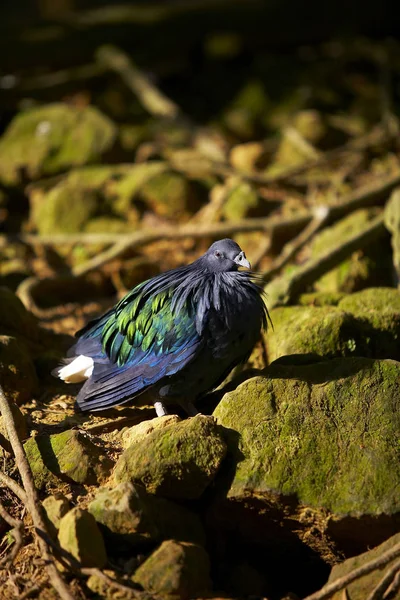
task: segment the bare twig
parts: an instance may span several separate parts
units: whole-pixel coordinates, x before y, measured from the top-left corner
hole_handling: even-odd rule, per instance
[[[307,261],[305,264],[289,276],[282,276],[276,279],[270,284],[266,286],[266,291],[270,298],[270,307],[281,305],[285,305],[298,296],[305,288],[313,283],[323,274],[329,271],[338,265],[355,251],[366,246],[385,234],[385,229],[383,221],[383,215],[379,215],[366,227],[343,243],[328,251],[316,259]]]
[[[45,521],[44,514],[33,479],[31,470],[21,442],[18,436],[13,415],[10,406],[0,384],[0,408],[10,443],[14,452],[16,463],[19,470],[26,493],[27,507],[31,515],[37,534],[41,530],[47,533],[47,525]],[[74,600],[74,599],[56,566],[54,559],[47,544],[42,536],[38,535],[38,543],[44,560],[51,584],[63,600]]]
[[[393,581],[384,594],[383,599],[384,600],[388,600],[395,597],[395,595],[398,591],[400,588],[400,570],[398,570],[393,580]]]
[[[321,207],[321,210],[317,210],[314,218],[304,229],[301,233],[287,244],[284,247],[279,257],[274,262],[270,269],[262,274],[263,280],[268,281],[272,279],[299,251],[302,247],[312,239],[316,232],[320,230],[322,226],[328,222],[330,214],[328,207]]]
[[[367,600],[382,600],[384,594],[387,590],[393,581],[396,575],[400,569],[400,560],[394,563],[386,572],[383,577],[372,591],[367,598]]]
[[[25,492],[23,488],[16,482],[10,477],[0,470],[0,481],[6,486],[25,504],[27,503],[27,497]]]
[[[352,571],[346,575],[327,585],[318,591],[304,598],[304,600],[324,600],[328,598],[338,591],[339,591],[345,588],[354,581],[371,572],[384,566],[399,556],[400,556],[400,543],[398,543],[389,550],[377,558]]]
[[[125,83],[137,97],[145,109],[153,116],[171,119],[177,119],[181,114],[180,107],[163,94],[144,74],[133,62],[131,58],[119,49],[112,46],[101,46],[97,52],[97,58],[100,63],[117,72],[121,77]]]
[[[108,575],[97,568],[82,568],[81,573],[88,576],[92,576],[93,575],[103,580],[108,586],[113,587],[120,590],[124,592],[128,592],[134,596],[139,597],[145,595],[141,591],[137,590],[132,587],[124,585],[108,576]]]
[[[12,563],[19,551],[22,546],[23,542],[23,531],[24,529],[22,521],[16,519],[10,515],[6,510],[0,501],[0,516],[14,529],[12,530],[15,542],[12,552],[4,557],[0,562],[0,566],[6,564]]]

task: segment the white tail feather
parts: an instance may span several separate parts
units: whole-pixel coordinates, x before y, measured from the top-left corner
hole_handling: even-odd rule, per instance
[[[94,363],[92,358],[82,355],[80,355],[68,364],[58,369],[58,377],[67,383],[76,383],[84,381],[90,377],[93,371]]]

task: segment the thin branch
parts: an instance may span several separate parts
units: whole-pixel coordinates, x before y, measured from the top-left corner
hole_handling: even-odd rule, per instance
[[[270,269],[262,274],[263,280],[268,281],[272,279],[299,251],[328,221],[330,216],[330,212],[328,207],[320,207],[323,209],[316,211],[315,217],[304,229],[300,234],[285,245],[279,257],[274,262]]]
[[[14,452],[16,464],[19,470],[26,493],[27,507],[31,515],[37,533],[41,530],[47,533],[47,525],[45,521],[44,513],[33,479],[32,473],[22,444],[18,436],[13,415],[8,401],[0,384],[0,408],[10,443]],[[40,535],[38,535],[38,541],[42,556],[45,562],[51,584],[63,600],[74,600],[73,596],[68,588],[56,566],[54,559],[50,552],[48,545]]]
[[[144,594],[138,590],[131,587],[123,584],[113,579],[99,569],[97,568],[82,568],[81,573],[88,576],[92,576],[93,575],[101,579],[110,586],[120,590],[124,592],[128,592],[133,595],[141,598]]]
[[[400,570],[398,570],[393,580],[393,581],[389,587],[386,591],[383,597],[383,600],[388,600],[392,598],[394,598],[394,596],[398,591],[400,588]]]
[[[345,588],[354,581],[371,572],[384,566],[399,556],[400,556],[400,543],[398,543],[389,550],[377,558],[352,571],[346,575],[327,585],[318,591],[304,598],[304,600],[324,600],[328,598],[338,591],[339,591]]]
[[[393,581],[395,577],[395,575],[399,572],[400,568],[400,560],[394,563],[386,572],[383,577],[372,591],[367,598],[367,600],[382,600],[383,595],[387,590]]]
[[[96,55],[98,60],[101,64],[118,73],[127,86],[137,97],[145,109],[153,116],[174,120],[181,116],[181,112],[179,106],[164,95],[134,63],[130,57],[119,49],[113,46],[103,46],[98,49]]]
[[[365,228],[341,244],[323,254],[316,259],[307,261],[305,264],[289,276],[281,276],[266,286],[266,292],[271,296],[270,307],[287,304],[295,298],[308,286],[312,284],[323,274],[338,266],[342,261],[346,259],[354,252],[366,246],[385,234],[385,229],[383,219],[383,215],[379,215]]]
[[[27,504],[27,496],[23,488],[16,482],[10,477],[0,470],[0,481],[6,486],[25,504]]]
[[[16,519],[10,515],[6,510],[0,500],[0,516],[5,521],[13,528],[12,532],[14,537],[15,543],[11,553],[3,558],[0,562],[0,566],[5,564],[9,564],[13,562],[23,544],[23,535],[24,527],[22,521]]]

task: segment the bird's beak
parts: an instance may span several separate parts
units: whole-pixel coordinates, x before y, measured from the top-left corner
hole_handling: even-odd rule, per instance
[[[234,259],[234,262],[239,266],[245,267],[249,269],[251,268],[251,266],[249,262],[246,258],[244,252],[240,252]]]

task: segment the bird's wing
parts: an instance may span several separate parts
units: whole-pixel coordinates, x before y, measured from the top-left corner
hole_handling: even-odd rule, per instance
[[[175,374],[194,358],[203,344],[196,328],[196,318],[195,309],[190,298],[176,310],[171,307],[174,287],[155,289],[147,283],[137,287],[111,311],[96,321],[82,332],[82,340],[75,346],[80,353],[84,353],[84,347],[97,341],[97,353],[101,350],[101,356],[94,356],[94,369],[92,375],[82,388],[77,399],[78,405],[84,410],[94,410],[121,403],[121,400],[126,399],[138,394],[164,377]]]

